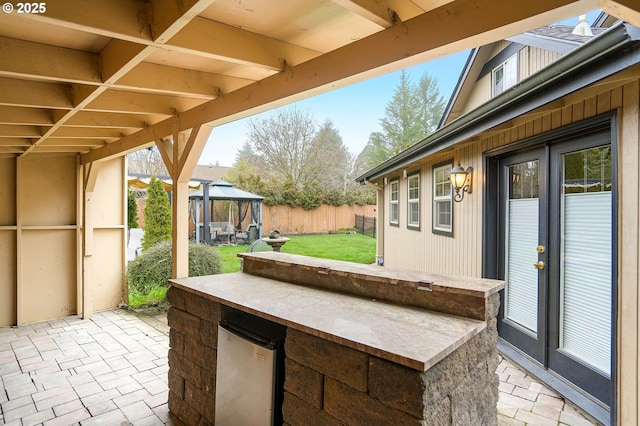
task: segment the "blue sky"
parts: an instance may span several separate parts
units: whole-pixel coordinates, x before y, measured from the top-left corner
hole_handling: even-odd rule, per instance
[[[312,115],[318,125],[329,119],[338,131],[345,145],[354,155],[358,155],[365,146],[372,132],[380,130],[380,121],[385,115],[385,108],[399,82],[401,70],[300,101],[293,104],[299,109]],[[232,166],[237,152],[247,140],[248,120],[268,117],[273,113],[269,111],[214,128],[199,160],[199,164],[218,164],[222,166]],[[469,51],[465,51],[405,69],[410,78],[417,82],[426,73],[435,78],[442,94],[447,102],[456,84],[461,71],[467,59]],[[593,22],[599,12],[588,13],[588,22]],[[572,25],[578,23],[575,18],[561,23]]]

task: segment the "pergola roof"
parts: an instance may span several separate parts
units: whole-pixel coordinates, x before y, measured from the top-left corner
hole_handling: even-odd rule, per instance
[[[163,153],[166,162],[171,162],[171,142],[183,135],[188,146],[203,143],[188,139],[192,129],[223,124],[276,106],[397,69],[526,31],[600,7],[639,26],[638,9],[625,0],[549,0],[515,3],[509,0],[282,0],[50,0],[28,13],[0,13],[0,154],[29,155],[34,153],[57,152],[79,154],[83,163],[115,157],[154,143],[167,148]],[[183,166],[182,146],[172,153]]]

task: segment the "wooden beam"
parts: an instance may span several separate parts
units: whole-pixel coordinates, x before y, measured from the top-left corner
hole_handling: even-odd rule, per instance
[[[172,203],[172,278],[179,278],[188,277],[189,273],[188,244],[189,239],[188,230],[189,223],[188,204],[189,187],[187,182],[173,180]]]
[[[196,17],[180,32],[170,40],[168,44],[183,49],[188,53],[200,55],[206,54],[211,58],[229,62],[255,66],[274,71],[282,71],[285,60],[288,64],[295,65],[318,56],[320,52],[298,46],[227,25],[202,18]]]
[[[0,123],[5,124],[43,125],[49,125],[53,124],[52,114],[48,110],[40,108],[26,108],[16,107],[0,106]]]
[[[100,51],[101,71],[104,82],[108,84],[112,84],[116,82],[148,56],[154,50],[146,46],[135,43],[117,39],[113,39]]]
[[[67,85],[14,79],[0,77],[0,105],[19,106],[42,108],[51,108],[70,109],[74,106],[72,101],[71,92],[71,88]]]
[[[4,125],[0,124],[0,141],[5,138],[37,138],[41,136],[42,132],[38,127],[21,125],[20,126],[12,125]]]
[[[31,139],[19,138],[0,138],[0,147],[27,147],[31,145]]]
[[[55,25],[72,28],[108,37],[133,41],[144,40],[151,41],[150,26],[146,12],[144,2],[125,0],[95,0],[89,1],[77,0],[52,1],[46,4],[46,14],[30,14],[29,18],[35,21],[40,21]]]
[[[129,133],[133,133],[136,129],[131,129],[127,132],[123,133],[122,129],[101,128],[99,127],[94,128],[92,127],[65,127],[59,127],[55,132],[50,135],[50,138],[69,138],[92,139],[102,139],[106,140],[115,138],[116,140]]]
[[[157,43],[165,43],[180,31],[195,17],[211,5],[216,0],[183,0],[179,1],[171,0],[154,0],[149,3],[147,10],[151,17],[150,22],[152,35]]]
[[[172,123],[179,122],[180,130],[186,130],[203,123],[218,125],[319,93],[414,64],[437,58],[443,55],[508,37],[525,29],[531,29],[587,11],[597,7],[597,0],[543,0],[521,3],[515,8],[510,0],[472,0],[448,4],[333,51],[220,97],[156,124],[98,150],[82,156],[83,163],[109,157],[134,150],[138,144],[147,143],[169,133]],[[486,11],[479,15],[478,10]]]
[[[11,77],[31,78],[41,80],[90,83],[98,84],[102,82],[98,62],[98,55],[77,50],[58,47],[0,36],[0,76]]]
[[[636,0],[601,0],[600,7],[603,11],[615,17],[625,21],[637,27],[640,27],[640,3]]]
[[[184,151],[181,155],[176,179],[182,181],[188,181],[192,176],[198,161],[208,140],[213,128],[209,126],[204,125],[193,128],[190,135]]]
[[[173,145],[171,141],[165,138],[155,139],[155,143],[157,147],[165,165],[170,174],[172,174],[174,161],[173,160],[174,157],[173,152]]]
[[[91,127],[114,128],[118,129],[125,128],[141,129],[149,125],[159,121],[167,116],[144,114],[132,114],[124,113],[85,111],[80,111],[66,121],[64,125],[67,127]],[[0,121],[2,115],[0,110]],[[56,116],[54,111],[54,117]]]
[[[44,141],[41,145],[41,147],[83,147],[89,149],[95,149],[103,146],[107,144],[107,141],[98,139],[82,139],[74,138],[70,139],[62,138],[51,138]]]
[[[185,111],[203,103],[203,99],[183,98],[177,98],[170,96],[141,93],[129,92],[111,89],[105,91],[99,96],[87,104],[85,110],[108,112],[119,112],[141,114],[157,114],[169,116],[181,112]]]
[[[378,25],[383,28],[387,28],[393,25],[396,18],[395,13],[389,6],[387,2],[374,0],[332,0],[333,2],[350,11]]]
[[[128,89],[132,88],[150,93],[174,95],[209,100],[218,97],[221,89],[219,85],[225,85],[227,78],[221,75],[143,62],[139,64],[132,70],[120,79],[113,87]],[[242,81],[243,85],[250,84],[244,79],[232,79],[238,81]]]

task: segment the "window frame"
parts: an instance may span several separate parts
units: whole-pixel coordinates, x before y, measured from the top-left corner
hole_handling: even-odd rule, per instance
[[[445,169],[447,169],[444,174],[445,180],[448,180],[449,171],[453,168],[453,160],[447,160],[447,161],[439,163],[433,166],[432,171],[432,196],[433,200],[432,209],[432,233],[434,234],[453,237],[454,233],[454,211],[453,207],[454,203],[453,198],[453,189],[450,182],[449,183],[450,192],[448,196],[436,196],[436,185],[445,181],[437,181],[437,173]],[[447,202],[450,207],[450,225],[448,229],[437,224],[438,212],[437,204]]]
[[[420,189],[420,172],[415,172],[407,175],[407,229],[420,231],[420,219],[421,209],[420,202],[421,204]],[[417,183],[417,198],[410,198],[411,186],[410,188],[411,182],[415,179]],[[411,208],[413,204],[417,204],[417,223],[413,223],[411,220]]]
[[[491,97],[495,97],[517,84],[519,80],[519,57],[518,52],[516,52],[491,70]],[[506,87],[504,82],[507,80],[507,76],[506,72],[509,68],[505,65],[509,62],[513,60],[515,64],[513,72],[515,73],[512,83],[507,86]],[[496,73],[501,70],[503,71],[502,86],[500,91],[496,91]]]
[[[399,181],[397,178],[389,181],[389,225],[392,226],[399,227],[399,189],[400,191],[399,185]],[[392,213],[393,209],[393,206],[395,206],[397,210],[396,212],[397,216],[395,221],[393,221],[393,217]],[[395,191],[396,195],[396,200],[393,199],[393,190],[394,184],[396,189]]]

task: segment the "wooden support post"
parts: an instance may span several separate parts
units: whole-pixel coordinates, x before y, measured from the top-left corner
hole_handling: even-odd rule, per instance
[[[23,215],[22,206],[22,196],[23,192],[22,187],[22,182],[23,168],[22,164],[24,161],[22,156],[18,156],[16,159],[16,221],[16,326],[19,326],[23,324],[23,311],[22,307],[23,301],[23,294],[22,251],[22,231],[23,223],[22,219]]]
[[[93,312],[93,298],[91,282],[91,257],[93,254],[94,230],[94,191],[101,164],[100,162],[93,162],[84,166],[83,212],[83,269],[82,302],[82,316],[84,320],[90,318]]]
[[[183,133],[173,132],[173,144],[166,139],[161,139],[154,141],[159,149],[164,162],[173,180],[172,203],[172,278],[178,278],[187,277],[189,268],[188,261],[189,218],[188,211],[188,183],[210,134],[212,127],[203,125],[197,125],[191,131],[188,137]]]

